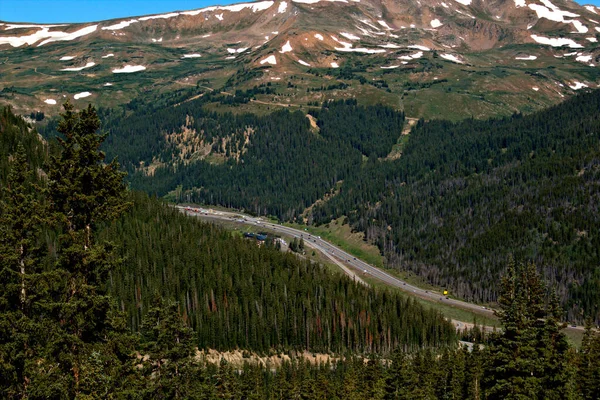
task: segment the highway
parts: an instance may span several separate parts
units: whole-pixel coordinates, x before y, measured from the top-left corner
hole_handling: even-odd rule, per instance
[[[301,230],[273,223],[258,217],[253,217],[242,213],[216,210],[208,208],[175,206],[188,215],[196,216],[206,220],[217,220],[242,223],[264,228],[297,239],[303,238],[305,245],[319,251],[334,262],[349,276],[359,282],[365,284],[361,277],[369,275],[388,285],[424,299],[457,307],[490,317],[494,317],[494,310],[475,304],[447,297],[438,292],[419,288],[357,258],[338,247],[306,231]],[[580,331],[585,328],[581,326],[571,326],[566,328]],[[454,321],[459,327],[460,321]]]

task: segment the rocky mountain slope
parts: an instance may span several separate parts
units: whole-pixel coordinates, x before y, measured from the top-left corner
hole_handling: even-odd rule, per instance
[[[254,95],[248,107],[258,109],[277,105],[306,106],[331,98],[356,97],[365,102],[382,102],[404,110],[409,117],[478,117],[539,109],[558,102],[579,90],[597,87],[600,82],[600,52],[597,41],[600,34],[600,8],[562,0],[332,0],[271,0],[83,24],[42,25],[0,22],[0,102],[12,104],[18,112],[27,113],[34,109],[55,115],[66,97],[81,103],[90,101],[108,106],[122,104],[150,92],[160,97],[185,88],[190,98],[208,90],[245,90],[262,85],[271,85],[271,93]]]

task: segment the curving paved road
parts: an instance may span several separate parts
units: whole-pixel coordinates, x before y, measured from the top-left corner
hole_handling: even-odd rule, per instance
[[[304,238],[305,245],[319,251],[336,263],[348,275],[361,283],[366,284],[359,276],[370,275],[387,284],[427,300],[446,304],[472,311],[485,316],[494,316],[494,311],[486,307],[447,297],[438,292],[420,288],[395,277],[357,258],[338,247],[308,232],[263,220],[259,217],[254,217],[240,213],[216,210],[207,208],[175,206],[188,215],[192,215],[208,220],[232,221],[261,227],[278,232],[294,238]],[[569,326],[569,330],[584,330],[583,326]],[[464,325],[464,322],[456,321]]]

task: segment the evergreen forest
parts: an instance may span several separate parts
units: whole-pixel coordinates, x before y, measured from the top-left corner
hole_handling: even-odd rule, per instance
[[[563,334],[565,293],[571,309],[580,310],[597,290],[582,291],[579,298],[567,291],[558,271],[541,256],[509,241],[517,227],[506,232],[504,261],[494,247],[497,266],[488,273],[499,283],[493,290],[502,329],[484,334],[477,327],[459,337],[450,321],[397,292],[360,285],[321,266],[270,245],[258,246],[221,228],[191,219],[152,195],[168,193],[146,187],[151,195],[129,190],[124,169],[108,148],[112,131],[101,131],[99,113],[91,106],[77,111],[68,102],[60,119],[53,123],[58,135],[45,134],[48,143],[8,108],[0,111],[0,207],[0,396],[4,398],[57,399],[79,398],[184,399],[595,399],[600,398],[600,334],[589,311],[582,346],[575,349]],[[514,223],[534,223],[542,206],[524,199],[547,201],[545,222],[552,218],[586,232],[577,236],[593,243],[595,156],[596,117],[587,118],[583,107],[578,125],[571,110],[599,98],[595,92],[581,104],[566,103],[561,128],[551,129],[552,115],[516,116],[503,120],[452,124],[420,121],[398,160],[383,160],[397,139],[404,116],[383,107],[363,107],[352,101],[333,103],[314,113],[317,129],[304,114],[283,111],[269,117],[227,116],[240,130],[239,149],[222,140],[231,150],[223,163],[181,160],[180,167],[191,173],[198,165],[237,176],[239,192],[253,186],[255,213],[273,213],[283,219],[298,217],[307,205],[300,202],[278,209],[276,197],[282,188],[257,175],[252,179],[239,165],[254,153],[251,171],[262,171],[266,156],[251,152],[244,135],[263,135],[244,118],[291,127],[281,140],[297,140],[296,129],[321,146],[357,155],[357,160],[338,160],[341,169],[325,168],[315,182],[340,185],[338,193],[313,211],[312,223],[323,223],[338,213],[380,245],[391,266],[403,264],[399,238],[393,237],[405,214],[391,212],[392,204],[402,205],[403,188],[429,184],[432,192],[414,192],[428,205],[414,205],[411,212],[416,221],[423,215],[432,216],[436,205],[446,200],[458,208],[464,196],[473,207],[484,200],[494,205],[500,185],[511,200],[528,194],[498,210],[532,215]],[[278,364],[222,361],[214,363],[201,358],[202,350],[237,350],[265,355],[286,354],[291,358]],[[595,264],[581,261],[581,254],[595,254],[574,243],[560,260],[576,261],[559,265],[568,277],[592,276]],[[173,196],[206,196],[219,187],[215,180],[200,189],[182,177],[169,192]],[[461,126],[471,151],[503,146],[483,158],[462,152],[461,137],[445,138]],[[153,178],[134,170],[130,185],[165,185],[159,174],[159,166]],[[283,161],[274,129],[264,136],[264,146]],[[427,160],[409,176],[401,174],[404,163],[412,168],[420,151]],[[305,352],[332,355],[326,362],[312,363],[301,355]],[[344,139],[342,122],[355,117],[356,132]],[[305,202],[311,204],[324,193],[304,186]],[[488,222],[471,229],[482,236],[494,222],[488,214]],[[484,251],[496,243],[492,235],[472,250]],[[443,214],[435,228],[442,233],[450,214]],[[279,171],[283,179],[297,171],[288,164]],[[583,184],[580,196],[565,191],[577,188],[571,180]],[[425,226],[415,239],[428,244]],[[389,132],[391,139],[377,138],[377,130]],[[561,245],[557,232],[548,247]],[[463,214],[462,224],[480,211]],[[526,129],[532,130],[531,143],[527,148]],[[358,187],[367,189],[360,205]],[[468,273],[456,268],[455,279]],[[434,268],[422,262],[424,272]],[[512,138],[498,141],[497,134]]]
[[[600,322],[600,236],[599,205],[600,91],[591,91],[535,114],[486,120],[444,121],[419,121],[408,136],[401,135],[404,114],[382,106],[363,106],[352,100],[329,102],[307,114],[280,110],[266,116],[212,113],[203,106],[210,96],[171,107],[161,108],[136,104],[135,110],[99,110],[110,134],[103,148],[111,157],[118,155],[129,175],[132,187],[178,202],[190,202],[231,207],[284,220],[320,225],[341,217],[379,248],[387,267],[416,274],[435,286],[446,288],[460,298],[484,304],[497,302],[499,293],[495,283],[504,272],[508,256],[537,263],[545,279],[556,287],[567,320],[580,323],[588,316]],[[45,136],[50,136],[55,122],[46,127]],[[387,157],[400,148],[401,157]],[[196,157],[211,148],[208,157]],[[189,139],[190,132],[196,132],[195,141]]]

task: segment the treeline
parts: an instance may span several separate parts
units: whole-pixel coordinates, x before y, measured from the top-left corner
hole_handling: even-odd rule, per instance
[[[348,176],[337,195],[312,210],[315,223],[328,223],[332,218],[347,215],[354,229],[365,232],[368,239],[378,245],[391,267],[414,272],[436,285],[447,287],[455,294],[468,300],[493,303],[498,297],[497,279],[504,271],[505,261],[509,255],[534,261],[551,283],[557,286],[560,297],[567,306],[569,320],[581,321],[585,314],[600,320],[600,230],[600,185],[600,91],[578,96],[562,104],[529,116],[516,115],[507,118],[484,121],[468,120],[456,123],[444,121],[419,122],[413,131],[400,159],[391,162],[371,159],[359,174]]]
[[[326,352],[388,353],[397,347],[412,349],[450,345],[456,338],[453,327],[437,312],[425,310],[410,298],[356,284],[346,277],[332,273],[322,266],[243,239],[215,226],[202,223],[141,194],[132,194],[133,207],[129,214],[102,231],[99,238],[110,240],[117,244],[124,262],[112,271],[109,281],[110,293],[121,302],[121,310],[129,314],[132,328],[138,330],[156,292],[165,298],[175,299],[184,318],[197,333],[199,347],[223,350],[239,348],[252,349],[262,352],[293,349]]]

